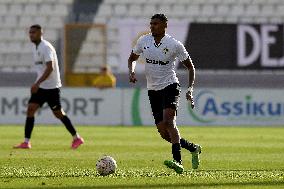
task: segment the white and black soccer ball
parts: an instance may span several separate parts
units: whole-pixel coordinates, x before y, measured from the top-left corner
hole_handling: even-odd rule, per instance
[[[105,156],[101,158],[97,161],[96,165],[96,169],[99,174],[105,176],[110,174],[115,173],[117,166],[115,159],[110,156]]]

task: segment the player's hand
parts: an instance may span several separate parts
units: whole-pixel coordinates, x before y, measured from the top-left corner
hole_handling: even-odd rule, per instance
[[[133,72],[129,74],[129,82],[132,83],[136,83],[137,81],[136,77],[134,72]]]
[[[37,93],[38,89],[39,89],[39,85],[37,84],[33,84],[31,88],[31,92],[32,94]]]
[[[191,103],[191,107],[193,110],[194,106],[193,93],[193,87],[189,87],[186,93],[186,99]]]

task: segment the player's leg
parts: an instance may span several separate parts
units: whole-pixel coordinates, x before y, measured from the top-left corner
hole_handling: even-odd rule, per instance
[[[179,99],[180,93],[180,88],[179,84],[175,83],[168,86],[164,89],[164,93],[163,114],[163,121],[166,126],[168,132],[171,139],[172,147],[172,152],[174,160],[181,164],[182,164],[181,155],[181,154],[180,133],[176,125],[176,112],[178,108]]]
[[[49,106],[51,109],[55,117],[59,119],[65,126],[68,131],[72,136],[73,137],[73,141],[71,147],[74,149],[78,148],[80,145],[84,143],[84,142],[83,138],[79,135],[74,126],[69,118],[63,110],[61,106],[60,97],[60,89],[52,89],[50,90],[49,91],[49,97],[47,101]]]
[[[160,122],[157,124],[156,124],[158,131],[159,132],[161,137],[168,142],[171,143],[171,139],[165,124],[162,120],[161,122]]]
[[[176,115],[179,103],[180,92],[180,88],[179,84],[172,84],[165,89],[165,94],[166,92],[167,96],[165,99],[164,120],[165,124],[166,123],[172,142],[173,146],[176,143],[175,147],[172,148],[176,148],[176,152],[178,155],[178,150],[179,146],[186,149],[190,151],[192,155],[192,165],[193,169],[197,169],[199,165],[199,155],[201,152],[201,146],[197,144],[192,143],[185,139],[180,137],[180,134],[176,124]],[[179,145],[178,146],[177,141],[179,141]]]
[[[148,93],[150,103],[153,117],[154,117],[155,123],[158,131],[161,137],[165,140],[169,142],[171,142],[170,138],[167,131],[164,123],[163,122],[163,99],[161,95],[162,93],[159,91],[149,90]]]
[[[40,105],[36,103],[29,103],[28,106],[27,110],[27,114],[25,126],[25,142],[29,142],[29,141],[31,137],[32,131],[34,127],[34,116],[37,110],[39,109]]]
[[[164,122],[167,128],[168,133],[171,139],[173,159],[177,162],[181,164],[182,164],[181,155],[181,149],[180,138],[180,134],[178,128],[177,129],[175,118],[176,120],[176,110],[171,108],[165,108],[163,114],[164,118]]]
[[[182,173],[184,169],[182,165],[181,153],[180,136],[178,128],[176,127],[175,118],[175,114],[176,110],[171,108],[167,108],[165,109],[164,110],[164,121],[163,119],[164,124],[166,127],[168,134],[170,137],[170,141],[172,145],[172,150],[173,160],[167,160],[163,163],[168,167],[174,169],[177,173],[181,174]]]
[[[26,114],[25,131],[25,135],[24,142],[18,145],[14,146],[14,148],[19,148],[26,149],[31,148],[30,138],[34,127],[34,122],[35,118],[34,117],[37,110],[44,104],[45,100],[44,98],[42,89],[39,89],[37,93],[32,94],[29,100],[29,101]]]

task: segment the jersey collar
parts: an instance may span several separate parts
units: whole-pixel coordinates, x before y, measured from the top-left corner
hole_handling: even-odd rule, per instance
[[[153,42],[155,47],[157,48],[161,46],[163,42],[168,35],[166,32],[165,34],[161,40],[159,44],[156,44],[156,43],[153,36],[152,37]]]

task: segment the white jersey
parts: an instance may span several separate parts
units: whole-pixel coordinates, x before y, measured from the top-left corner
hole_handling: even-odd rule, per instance
[[[145,66],[145,70],[147,82],[147,86],[148,90],[160,90],[166,87],[171,84],[175,83],[179,83],[175,70],[175,61],[177,57],[181,61],[186,60],[189,56],[189,55],[184,46],[181,42],[175,39],[167,34],[162,38],[159,44],[156,44],[154,38],[151,34],[141,36],[138,40],[137,43],[132,52],[135,54],[140,55],[144,58],[146,63]]]
[[[37,77],[36,81],[42,76],[46,68],[46,63],[52,61],[53,66],[53,70],[47,79],[40,84],[40,88],[47,89],[51,89],[58,88],[62,86],[60,76],[58,61],[56,52],[53,46],[47,41],[43,39],[42,39],[39,45],[37,47],[34,43],[32,50],[33,50],[33,54],[35,66],[37,73]]]

